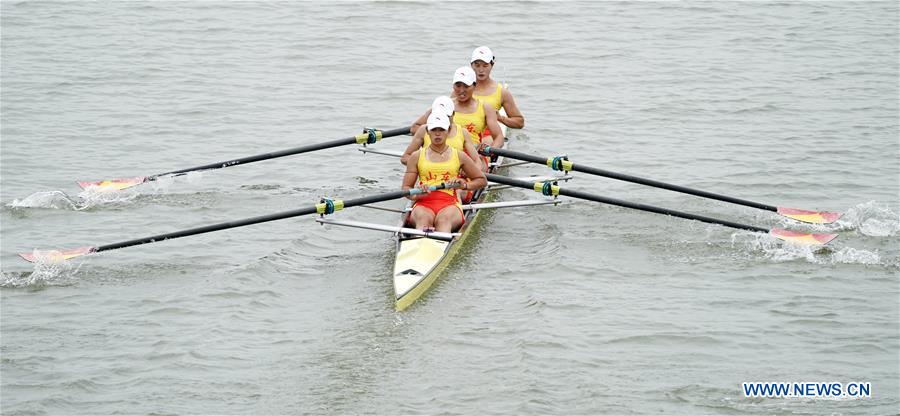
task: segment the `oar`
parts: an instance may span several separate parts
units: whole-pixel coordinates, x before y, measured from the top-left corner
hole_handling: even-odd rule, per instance
[[[769,229],[701,216],[658,207],[625,201],[573,190],[563,189],[551,182],[532,182],[518,180],[495,174],[486,174],[489,181],[527,189],[532,189],[545,195],[561,195],[650,212],[721,225],[733,228],[762,233],[767,233],[782,240],[800,244],[815,245],[824,245],[836,238],[838,234],[823,234],[801,233],[793,231],[780,229]]]
[[[397,191],[343,201],[339,200],[324,199],[319,203],[309,207],[267,215],[232,221],[179,231],[99,246],[91,246],[61,250],[53,250],[45,252],[38,251],[42,257],[46,257],[52,261],[67,260],[72,258],[94,253],[156,242],[233,228],[311,214],[329,214],[344,208],[396,199],[412,195],[420,194],[424,191],[416,188],[403,191]],[[18,254],[24,259],[30,262],[35,262],[34,252]],[[432,189],[442,189],[443,185]]]
[[[832,223],[841,217],[841,213],[814,211],[774,206],[676,185],[596,168],[574,164],[565,157],[560,156],[547,158],[543,158],[529,154],[503,149],[499,149],[488,146],[481,150],[482,155],[498,155],[540,164],[545,164],[556,170],[581,172],[624,181],[631,182],[712,199],[755,208],[775,212],[783,216],[804,222],[820,224]]]
[[[156,180],[161,177],[169,175],[183,175],[190,172],[218,169],[265,160],[320,150],[351,144],[373,144],[384,138],[402,135],[410,133],[408,126],[385,131],[374,129],[367,129],[361,134],[351,137],[329,141],[262,154],[236,159],[166,172],[148,176],[141,176],[95,181],[78,181],[78,185],[85,190],[89,189],[97,191],[117,191],[132,187],[143,183]]]

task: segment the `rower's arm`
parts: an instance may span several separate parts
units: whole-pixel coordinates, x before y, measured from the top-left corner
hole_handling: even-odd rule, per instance
[[[490,146],[497,148],[502,148],[504,143],[503,133],[497,118],[499,113],[491,106],[485,103],[484,108],[486,123],[487,127],[490,131],[493,138],[493,144]]]
[[[410,134],[414,134],[418,131],[419,127],[425,125],[427,121],[427,119],[431,112],[431,111],[430,107],[426,112],[417,119],[415,120],[410,129]]]
[[[501,103],[502,107],[506,112],[506,116],[499,115],[498,121],[511,128],[520,129],[524,128],[525,124],[525,120],[523,115],[519,109],[511,93],[504,87],[501,94]]]
[[[421,126],[415,133],[413,138],[401,157],[400,160],[402,164],[406,165],[412,154],[419,149],[424,145],[424,136],[427,129],[425,126]]]
[[[465,153],[461,153],[459,156],[462,170],[466,173],[466,179],[456,178],[462,181],[465,181],[466,185],[464,189],[471,190],[475,190],[483,188],[487,185],[486,177],[479,167],[475,160],[474,160]]]
[[[401,190],[405,191],[414,187],[415,187],[418,177],[418,170],[417,163],[410,163],[407,164],[402,183]],[[419,196],[417,195],[410,195],[406,197],[413,201],[417,200]],[[411,155],[418,159],[418,151],[416,151]]]
[[[483,171],[486,170],[482,161],[483,160],[478,153],[478,151],[471,139],[471,135],[466,130],[462,130],[464,143],[465,153],[471,157],[476,163],[478,169]]]

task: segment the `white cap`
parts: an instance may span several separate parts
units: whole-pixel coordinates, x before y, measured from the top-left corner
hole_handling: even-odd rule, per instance
[[[494,56],[491,50],[486,46],[482,46],[475,49],[472,53],[470,63],[472,63],[478,60],[482,60],[486,63],[490,63],[494,60]]]
[[[433,113],[436,112],[445,114],[448,116],[452,116],[455,110],[455,106],[453,102],[449,97],[445,96],[439,96],[434,100],[431,108]]]
[[[449,130],[450,122],[449,118],[446,114],[442,114],[438,112],[433,112],[429,116],[427,120],[427,129],[432,130],[438,128],[442,128],[445,130]]]
[[[457,69],[454,74],[453,83],[462,82],[467,85],[470,86],[474,84],[476,80],[476,75],[473,69],[469,66],[465,66]]]

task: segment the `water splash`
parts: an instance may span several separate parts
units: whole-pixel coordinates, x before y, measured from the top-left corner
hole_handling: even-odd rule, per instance
[[[168,193],[170,188],[178,181],[182,181],[188,184],[196,184],[202,181],[203,177],[203,171],[193,171],[180,174],[159,176],[141,185],[145,188],[149,186],[154,194],[163,194]]]
[[[56,190],[57,191],[46,191],[34,193],[20,200],[16,199],[5,206],[13,209],[38,208],[42,208],[68,210],[79,210],[82,204],[80,200],[75,200],[64,192]]]
[[[856,249],[849,247],[845,247],[833,253],[831,257],[832,264],[840,263],[845,264],[882,265],[882,259],[877,250],[873,252],[871,251]]]
[[[77,195],[80,199],[80,204],[78,210],[85,210],[107,205],[116,204],[124,204],[138,197],[140,193],[132,190],[113,192],[100,192],[88,190],[84,190]]]
[[[72,197],[61,191],[56,190],[54,191],[46,191],[36,192],[22,199],[15,199],[10,203],[6,204],[6,207],[14,211],[20,211],[28,209],[49,209],[79,211],[88,210],[96,207],[114,204],[126,203],[141,195],[136,192],[107,192],[83,191],[79,193],[76,197]]]
[[[0,287],[7,288],[39,288],[49,286],[57,286],[71,284],[79,270],[85,261],[74,261],[60,260],[52,254],[52,251],[43,251],[35,250],[33,253],[35,259],[32,272],[18,273],[11,273],[3,272]]]
[[[203,171],[191,171],[193,172],[188,172],[181,176],[185,178],[187,183],[194,184],[198,183],[202,180],[203,176]],[[168,176],[164,177],[160,177],[157,181],[171,179],[170,183],[174,182],[174,178],[177,176]]]
[[[128,203],[144,194],[140,191],[138,187],[117,191],[100,191],[95,188],[89,188],[80,192],[74,198],[60,190],[36,192],[22,199],[15,199],[5,206],[15,211],[19,211],[27,209],[52,209],[78,211],[89,210],[96,208],[113,205],[122,205]],[[148,184],[152,194],[165,194],[176,181],[176,176],[161,176]],[[196,183],[202,179],[202,172],[191,172],[181,176],[185,178],[187,183]],[[149,187],[145,184],[140,186],[145,190]]]
[[[844,247],[836,248],[831,245],[820,246],[791,244],[777,239],[765,234],[734,233],[731,239],[732,247],[742,246],[749,250],[763,253],[765,258],[778,263],[796,261],[804,261],[814,264],[822,265],[853,264],[869,266],[880,266],[891,267],[891,262],[884,259],[877,249],[872,251],[850,247]]]
[[[855,229],[865,236],[876,237],[892,237],[900,234],[900,214],[894,213],[886,204],[882,204],[875,201],[870,201],[850,208],[835,224],[840,230],[850,230]]]

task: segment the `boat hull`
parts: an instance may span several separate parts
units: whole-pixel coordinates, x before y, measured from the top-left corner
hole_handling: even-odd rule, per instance
[[[466,219],[465,224],[457,231],[461,235],[448,242],[425,237],[396,234],[396,255],[394,269],[394,282],[395,308],[399,311],[406,309],[422,296],[446,270],[450,265],[484,215],[480,210],[466,210],[464,214]],[[495,192],[481,190],[473,199],[471,203],[486,203],[495,199]],[[401,224],[406,224],[410,212],[402,215]],[[501,173],[503,168],[492,168],[490,173]],[[502,162],[502,157],[497,163],[498,167]],[[504,127],[504,137],[508,130]],[[412,207],[411,201],[406,208]]]
[[[422,296],[446,270],[451,264],[456,255],[463,247],[469,236],[473,234],[470,230],[478,226],[484,214],[478,210],[467,212],[466,223],[459,231],[461,235],[450,242],[437,240],[429,238],[414,238],[404,239],[400,237],[397,242],[397,256],[394,269],[395,306],[397,310],[403,310],[407,308]],[[485,192],[478,203],[489,202],[493,199],[491,192]]]

